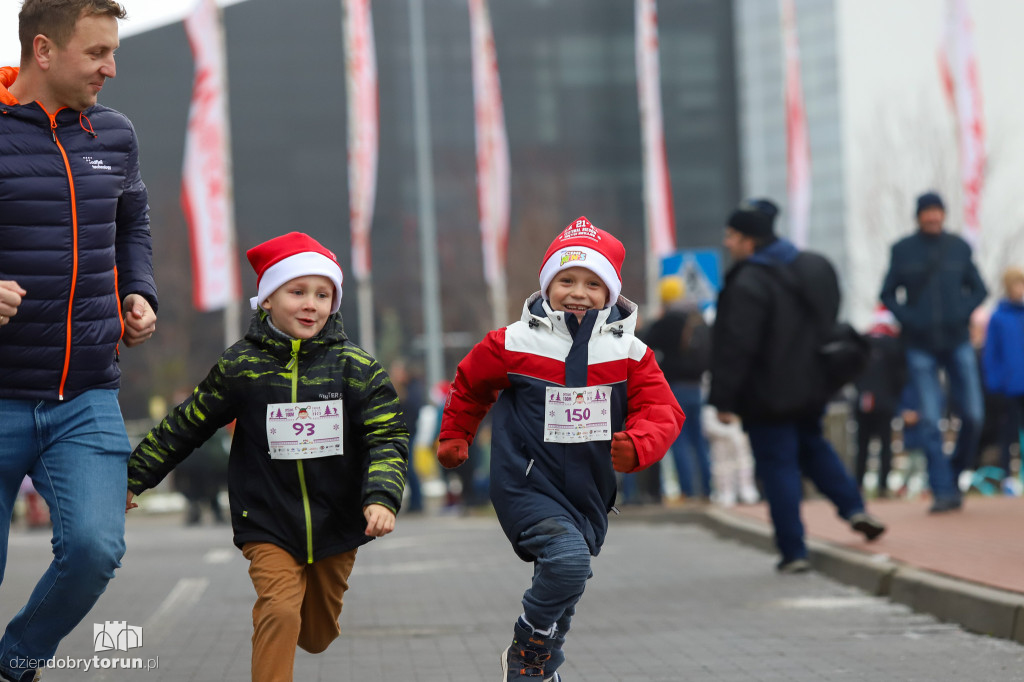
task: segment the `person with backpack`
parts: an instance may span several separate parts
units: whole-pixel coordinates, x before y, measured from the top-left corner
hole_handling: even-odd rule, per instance
[[[652,323],[642,338],[653,351],[673,394],[686,414],[699,415],[703,404],[701,381],[705,372],[710,369],[711,341],[710,330],[696,301],[686,296],[685,282],[678,276],[666,276],[659,282],[659,292],[664,311],[661,317]],[[686,422],[671,449],[681,492],[686,498],[711,498],[711,468],[708,442],[703,432],[700,419],[691,419]],[[695,486],[694,473],[698,478],[700,484]]]
[[[804,475],[836,506],[838,514],[870,542],[887,529],[879,520],[867,513],[860,491],[836,452],[823,435],[822,416],[836,384],[821,351],[836,321],[840,300],[838,281],[833,266],[823,255],[799,250],[790,242],[775,235],[774,222],[779,209],[768,199],[754,199],[743,202],[728,218],[723,244],[733,261],[718,297],[717,312],[712,332],[711,389],[708,402],[717,409],[720,422],[733,423],[740,416],[750,440],[759,477],[775,531],[775,542],[781,556],[776,568],[780,573],[802,573],[810,569],[800,511]]]

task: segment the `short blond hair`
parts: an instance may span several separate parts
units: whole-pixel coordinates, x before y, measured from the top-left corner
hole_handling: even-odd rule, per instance
[[[1004,272],[1002,278],[1004,289],[1008,292],[1012,285],[1019,282],[1024,284],[1024,269],[1017,266],[1009,266]]]

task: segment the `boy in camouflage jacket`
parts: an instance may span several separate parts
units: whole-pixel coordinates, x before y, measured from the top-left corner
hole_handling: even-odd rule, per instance
[[[311,653],[321,653],[340,633],[338,618],[358,547],[393,530],[404,488],[409,437],[391,381],[375,359],[347,339],[339,312],[343,276],[334,254],[305,234],[293,232],[252,248],[246,253],[258,276],[258,295],[251,300],[257,311],[244,338],[227,349],[196,390],[145,437],[129,458],[127,509],[135,507],[132,497],[156,485],[182,460],[229,422],[236,420],[229,461],[229,494],[234,541],[250,562],[249,572],[258,596],[253,612],[252,680],[279,682],[292,679],[296,644]]]

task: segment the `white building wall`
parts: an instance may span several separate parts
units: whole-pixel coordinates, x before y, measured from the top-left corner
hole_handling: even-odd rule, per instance
[[[942,0],[795,0],[802,61],[802,75],[811,146],[813,193],[809,247],[833,257],[843,281],[846,310],[856,324],[866,325],[886,273],[891,243],[914,230],[913,208],[916,195],[933,188],[947,200],[949,230],[959,233],[963,222],[955,120],[942,88],[938,63],[944,38],[947,3]],[[1013,0],[970,0],[982,90],[988,157],[981,207],[981,234],[975,259],[993,294],[988,305],[1000,294],[999,280],[1006,265],[1024,263],[1024,195],[1017,189],[1024,174],[1024,94],[1021,84],[1024,44],[1019,28],[1024,25],[1024,3]],[[786,187],[781,32],[778,0],[736,0],[737,74],[740,107],[742,175],[745,195],[769,195],[785,209]],[[783,213],[779,232],[788,233],[787,215]]]
[[[781,38],[780,3],[776,0],[736,0],[735,17],[737,40],[737,80],[739,92],[743,195],[771,197],[782,209],[776,229],[782,235],[789,235],[790,218],[787,203],[786,147],[784,100],[784,71]],[[796,0],[797,29],[802,61],[801,76],[811,152],[812,197],[807,248],[824,253],[834,261],[845,289],[848,268],[844,239],[844,189],[834,0]]]

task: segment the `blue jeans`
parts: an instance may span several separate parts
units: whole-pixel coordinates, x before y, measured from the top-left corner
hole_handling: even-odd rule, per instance
[[[804,529],[800,515],[803,476],[809,478],[818,490],[835,505],[840,516],[845,519],[864,510],[864,503],[857,486],[830,443],[823,437],[821,417],[788,422],[745,424],[755,461],[757,475],[761,481],[775,531],[775,541],[784,562],[807,557],[807,551],[804,539]]]
[[[686,497],[692,497],[697,493],[708,497],[711,492],[711,468],[708,444],[701,427],[700,413],[703,402],[699,385],[680,382],[672,382],[669,387],[687,417],[680,433],[671,448],[681,491]],[[695,490],[693,472],[694,462],[697,466],[700,484],[699,490]]]
[[[0,672],[12,679],[31,679],[27,666],[17,665],[17,659],[50,659],[55,653],[59,642],[83,620],[107,586],[124,553],[125,501],[127,489],[127,464],[130,448],[115,390],[91,390],[67,402],[0,399],[0,548],[0,582],[6,565],[11,515],[21,479],[27,474],[49,507],[53,526],[53,561],[33,590],[26,605],[14,616],[0,640]]]
[[[956,497],[960,495],[956,480],[964,468],[973,467],[984,418],[984,405],[976,354],[970,344],[966,342],[952,350],[936,354],[913,348],[907,349],[907,361],[910,379],[920,403],[920,434],[927,461],[929,485],[936,500]],[[939,422],[942,416],[943,395],[938,373],[940,367],[944,368],[948,377],[950,407],[961,417],[961,426],[952,460],[948,460],[943,451]]]
[[[545,666],[545,675],[549,676],[565,661],[562,649],[577,604],[583,593],[587,581],[592,575],[590,564],[591,554],[582,533],[566,518],[557,517],[544,520],[530,527],[519,536],[518,546],[535,556],[533,584],[524,594],[522,601],[526,618],[535,629],[546,630],[556,624],[555,642],[551,652],[551,658]]]

